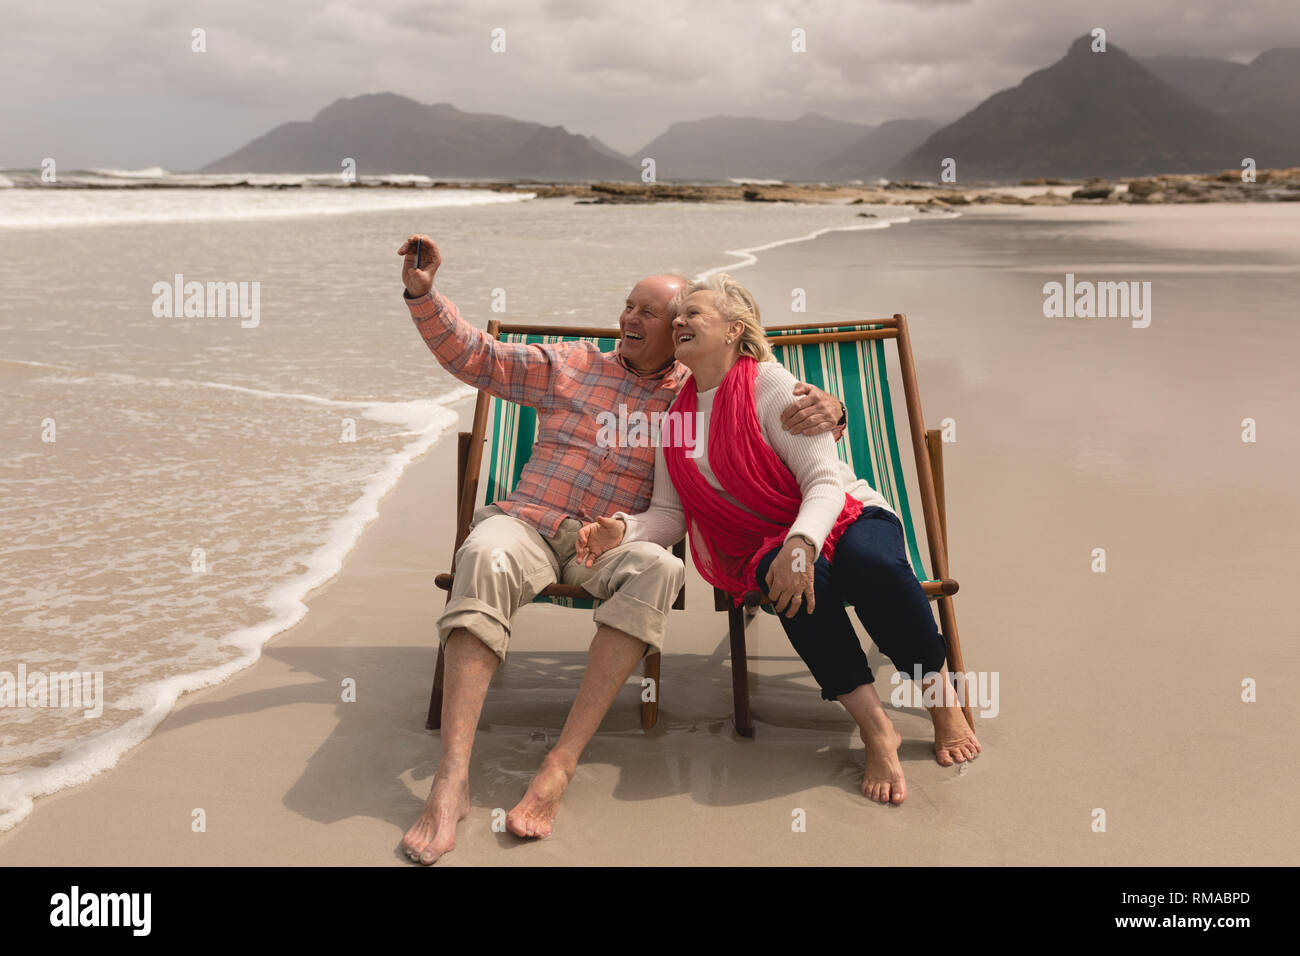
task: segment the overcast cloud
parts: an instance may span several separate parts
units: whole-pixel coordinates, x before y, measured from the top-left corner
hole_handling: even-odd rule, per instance
[[[218,3],[117,1],[42,5],[4,1],[0,21],[0,166],[31,168],[50,155],[65,169],[90,166],[194,168],[230,152],[283,121],[308,119],[336,98],[389,90],[425,102],[450,102],[462,110],[498,113],[596,135],[620,151],[635,152],[672,122],[724,113],[786,119],[811,111],[866,124],[913,116],[948,121],[1063,55],[1071,40],[1101,25],[1111,43],[1134,55],[1189,54],[1248,60],[1271,46],[1300,46],[1300,9],[1294,0],[1105,0],[1093,3],[1021,0],[871,0],[856,3],[789,0],[581,0],[440,2],[427,0],[230,0]],[[207,53],[191,53],[191,30],[206,29]],[[791,30],[806,30],[807,53],[791,52]],[[491,52],[491,30],[506,30],[506,53]]]

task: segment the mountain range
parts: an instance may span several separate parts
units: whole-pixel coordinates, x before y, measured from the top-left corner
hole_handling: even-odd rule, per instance
[[[873,131],[875,127],[836,120],[814,113],[788,121],[729,116],[721,116],[675,123],[635,153],[636,157],[650,157],[655,160],[657,177],[670,180],[704,180],[746,177],[801,181],[820,178],[822,166],[828,156],[838,155]]]
[[[282,172],[311,173],[338,172],[345,157],[355,159],[358,174],[420,173],[448,178],[531,178],[551,180],[602,179],[626,180],[640,176],[630,161],[595,138],[567,132],[563,127],[549,127],[500,115],[462,112],[449,104],[426,105],[390,92],[336,100],[309,121],[284,123],[231,154],[203,167],[203,172]]]
[[[1210,58],[1168,56],[1143,59],[1139,62],[1163,81],[1205,107],[1252,130],[1268,131],[1290,159],[1282,165],[1295,165],[1300,154],[1300,48],[1274,48],[1260,54],[1248,64]],[[1279,165],[1275,162],[1260,159],[1260,165]]]
[[[687,181],[762,178],[799,182],[867,180],[877,178],[939,180],[943,159],[956,159],[957,182],[1136,176],[1239,168],[1243,157],[1253,157],[1260,168],[1300,165],[1300,48],[1274,48],[1247,64],[1205,57],[1166,56],[1137,59],[1110,43],[1105,52],[1092,52],[1090,36],[1075,39],[1062,59],[1027,76],[1018,86],[997,92],[947,125],[926,119],[897,119],[873,127],[809,113],[791,121],[725,116],[674,123],[630,157],[594,138],[505,116],[460,111],[448,103],[428,105],[389,92],[336,100],[309,121],[285,123],[204,168],[205,172],[337,172],[344,157],[354,158],[361,174],[420,173],[439,178],[639,181],[643,158],[653,158],[659,181]]]
[[[968,113],[937,132],[899,162],[891,174],[899,177],[936,180],[944,158],[955,158],[958,182],[977,180],[1013,180],[1032,177],[1110,177],[1217,171],[1240,166],[1242,158],[1278,154],[1269,127],[1248,124],[1244,117],[1221,115],[1163,80],[1112,43],[1104,52],[1092,52],[1090,36],[1077,38],[1063,59],[1026,77],[1018,86],[994,94]]]

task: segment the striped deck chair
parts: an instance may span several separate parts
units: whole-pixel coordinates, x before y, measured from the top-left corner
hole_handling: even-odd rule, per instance
[[[475,508],[504,499],[514,489],[535,443],[537,412],[531,408],[478,393],[470,432],[458,433],[456,524],[455,554],[467,536]],[[545,344],[575,341],[594,341],[603,352],[615,349],[621,330],[524,325],[503,325],[497,320],[490,320],[486,330],[491,336],[508,343]],[[580,586],[558,583],[551,585],[535,598],[533,603],[549,603],[571,608],[593,609],[599,602]],[[641,703],[641,724],[647,731],[657,723],[661,655],[657,651],[644,657],[644,675],[653,681],[655,700]],[[427,729],[440,729],[445,658],[440,646],[426,724]],[[485,441],[490,446],[482,500],[477,499]],[[435,576],[436,585],[450,593],[455,571]],[[679,559],[685,559],[685,544],[680,541],[672,550]],[[672,607],[684,609],[684,585]]]
[[[925,431],[905,315],[897,314],[889,319],[768,327],[768,337],[777,358],[799,381],[811,383],[840,398],[847,407],[847,430],[837,445],[838,455],[885,497],[902,521],[909,560],[927,596],[938,603],[941,630],[947,645],[949,673],[964,672],[952,598],[959,586],[948,574],[941,438],[939,429]],[[735,607],[730,597],[715,587],[715,609],[728,611],[736,726],[741,736],[752,737],[745,629],[759,606],[772,613],[766,594],[756,589],[746,594],[743,606]],[[886,363],[885,339],[896,339],[925,530],[929,569],[921,549],[897,438]],[[963,706],[967,721],[974,727],[969,705]]]

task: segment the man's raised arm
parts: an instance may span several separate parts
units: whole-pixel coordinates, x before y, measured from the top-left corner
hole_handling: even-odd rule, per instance
[[[453,302],[434,289],[434,277],[442,262],[437,245],[427,236],[410,236],[397,252],[404,257],[402,272],[405,299],[416,327],[436,359],[447,371],[466,384],[508,401],[536,407],[544,405],[550,393],[555,371],[553,349],[544,346],[503,343],[464,320]],[[414,267],[418,242],[421,262],[419,268]]]
[[[800,381],[794,388],[795,400],[784,409],[781,418],[782,427],[790,433],[813,435],[829,431],[837,442],[841,439],[846,428],[846,407],[843,402],[817,387]]]

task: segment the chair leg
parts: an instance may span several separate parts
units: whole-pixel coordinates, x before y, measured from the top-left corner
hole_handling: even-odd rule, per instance
[[[426,724],[426,729],[433,730],[440,730],[444,677],[444,652],[440,641],[433,687],[431,692],[429,709]]]
[[[754,733],[751,716],[747,664],[747,653],[745,635],[746,616],[745,609],[732,606],[728,610],[735,718],[737,733],[746,738],[752,738]]]
[[[644,658],[644,676],[651,681],[652,700],[647,701],[643,699],[641,705],[641,725],[643,730],[650,730],[656,725],[658,713],[658,698],[661,684],[660,679],[661,652],[653,652]]]
[[[947,645],[947,655],[949,674],[958,673],[965,673],[955,616],[955,609],[951,596],[943,596],[937,599],[941,630]],[[962,706],[963,713],[969,726],[974,730],[974,723],[968,696]]]

